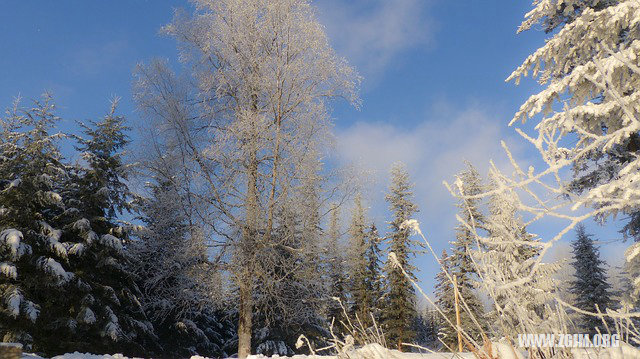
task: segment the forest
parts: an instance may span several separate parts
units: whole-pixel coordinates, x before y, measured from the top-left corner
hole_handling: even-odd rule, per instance
[[[82,121],[61,117],[56,92],[8,101],[0,126],[0,358],[261,358],[286,356],[348,358],[640,358],[640,3],[636,0],[534,0],[516,32],[540,31],[545,36],[505,80],[512,85],[532,78],[524,100],[504,125],[517,135],[518,146],[531,148],[528,163],[505,141],[499,143],[505,162],[456,160],[461,171],[451,178],[438,178],[457,211],[451,239],[432,235],[422,220],[414,170],[400,157],[387,169],[383,200],[375,204],[370,193],[375,190],[357,165],[329,160],[336,147],[334,109],[367,107],[360,95],[366,80],[333,46],[314,2],[307,0],[193,0],[188,9],[176,9],[170,22],[158,25],[161,37],[176,44],[173,59],[140,60],[130,79],[135,119],[121,113],[123,99],[114,96],[101,117]],[[609,263],[600,228],[607,228],[627,250],[616,254],[622,264]],[[438,273],[428,281],[418,275],[426,262],[433,262]],[[551,334],[553,343],[523,342],[523,337]],[[559,259],[557,248],[564,244],[571,250]],[[372,208],[384,208],[384,219]]]

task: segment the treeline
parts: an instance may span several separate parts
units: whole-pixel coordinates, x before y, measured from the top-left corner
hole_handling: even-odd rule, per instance
[[[180,175],[167,152],[157,156],[147,151],[138,164],[127,163],[124,153],[130,142],[126,120],[117,114],[115,102],[105,118],[80,126],[84,131],[78,135],[55,132],[59,119],[51,98],[46,96],[26,108],[19,103],[2,119],[0,178],[2,261],[0,329],[3,341],[21,342],[28,351],[51,355],[74,351],[169,357],[194,355],[225,356],[237,351],[237,285],[227,278],[234,264],[220,255],[225,250],[212,250],[213,241],[193,213],[198,210],[180,186]],[[385,332],[388,345],[402,348],[402,342],[413,342],[423,326],[417,311],[413,286],[396,265],[386,261],[386,251],[393,251],[400,264],[415,280],[415,268],[410,263],[417,247],[404,224],[418,209],[412,201],[412,186],[404,166],[398,165],[392,170],[392,183],[386,196],[391,214],[388,233],[381,237],[375,224],[368,219],[360,196],[356,195],[345,232],[339,204],[329,205],[326,224],[309,228],[301,224],[300,212],[290,210],[278,220],[273,236],[279,241],[260,251],[256,260],[269,261],[268,271],[257,273],[254,300],[252,350],[267,354],[294,354],[297,337],[302,333],[320,343],[330,336],[330,325],[338,335],[346,334],[348,321],[361,322],[363,330],[377,325]],[[70,141],[75,144],[77,161],[65,160],[59,146]],[[133,194],[128,184],[145,181],[145,192]],[[121,219],[132,218],[135,225]]]

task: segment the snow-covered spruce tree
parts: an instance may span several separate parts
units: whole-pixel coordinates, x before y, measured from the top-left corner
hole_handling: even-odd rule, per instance
[[[573,179],[569,187],[571,191],[579,194],[604,184],[617,177],[621,168],[634,159],[640,148],[640,138],[637,132],[632,132],[622,142],[604,150],[596,150],[588,153],[573,164]],[[618,0],[591,0],[572,3],[573,10],[565,15],[559,9],[554,17],[547,18],[545,22],[547,32],[571,22],[577,18],[584,10],[589,9],[599,11],[619,3]],[[640,211],[628,211],[628,219],[621,231],[626,238],[640,239]],[[623,32],[619,36],[618,43],[628,42],[627,34]],[[603,130],[606,131],[607,126],[603,123]],[[567,3],[563,7],[568,7]]]
[[[458,217],[460,221],[455,230],[455,241],[451,242],[451,253],[449,257],[450,275],[455,278],[460,298],[460,305],[461,327],[470,337],[476,340],[480,339],[481,330],[484,326],[484,310],[476,292],[476,287],[478,282],[477,271],[471,255],[473,250],[477,248],[476,234],[477,229],[482,228],[484,219],[479,207],[479,200],[472,198],[462,198],[458,204],[459,212]],[[467,162],[467,169],[463,171],[457,176],[460,181],[462,192],[469,196],[478,195],[482,190],[482,185],[480,177],[477,171],[471,164]]]
[[[591,312],[597,312],[597,308],[604,313],[613,306],[611,288],[604,266],[606,263],[600,259],[599,251],[595,244],[591,235],[586,232],[584,225],[580,224],[576,227],[576,238],[572,243],[574,261],[571,263],[575,270],[574,279],[571,284],[571,291],[575,296],[575,306],[580,309]],[[581,332],[596,334],[598,328],[602,333],[606,330],[601,318],[587,315],[581,315],[579,326]]]
[[[365,275],[365,282],[367,290],[369,302],[367,304],[370,313],[363,319],[367,323],[371,324],[371,315],[373,315],[373,320],[380,324],[381,314],[383,309],[382,304],[384,300],[384,294],[383,290],[384,280],[381,268],[381,251],[380,246],[382,239],[379,234],[376,226],[372,222],[366,234],[366,241],[365,256],[367,265]]]
[[[61,242],[61,230],[48,225],[65,211],[59,191],[67,176],[67,168],[62,162],[62,157],[56,143],[61,134],[50,134],[59,119],[53,112],[55,107],[46,93],[41,101],[36,100],[31,108],[22,108],[18,100],[1,120],[2,132],[0,139],[0,338],[3,342],[18,342],[24,344],[26,349],[47,353],[56,352],[49,346],[52,341],[63,339],[65,331],[57,329],[67,320],[72,319],[65,315],[68,309],[64,300],[65,292],[73,287],[82,287],[80,282],[76,281],[67,264],[69,247]]]
[[[349,315],[353,318],[358,317],[358,319],[364,323],[370,322],[370,309],[369,304],[371,300],[367,285],[367,267],[368,263],[366,255],[367,241],[365,211],[362,204],[361,194],[357,194],[354,200],[354,204],[349,231],[349,245],[347,263],[349,267]]]
[[[156,335],[139,301],[141,294],[132,270],[132,257],[129,249],[126,226],[120,225],[116,217],[129,207],[130,193],[126,183],[128,170],[123,158],[123,150],[128,143],[126,119],[116,114],[117,101],[113,101],[111,109],[104,118],[87,126],[83,125],[83,135],[76,137],[78,143],[77,147],[84,162],[74,168],[70,175],[63,195],[67,211],[57,220],[64,229],[63,239],[75,243],[69,249],[69,265],[76,274],[77,280],[83,284],[78,292],[66,293],[72,305],[71,311],[75,316],[75,322],[68,326],[77,333],[67,340],[59,340],[59,345],[69,351],[120,352],[139,355],[160,350]]]
[[[634,137],[638,131],[638,87],[640,76],[638,61],[640,50],[640,5],[636,0],[601,2],[610,6],[587,6],[593,2],[565,1],[539,1],[518,30],[523,31],[554,18],[561,5],[568,9],[581,8],[572,13],[572,22],[557,22],[552,38],[526,60],[508,79],[517,81],[531,72],[546,88],[528,99],[516,114],[511,122],[522,121],[541,115],[535,135],[530,136],[520,131],[540,152],[548,167],[540,172],[519,173],[522,179],[512,183],[521,187],[552,174],[562,179],[562,169],[572,167],[581,173],[589,173],[605,162],[593,160],[604,157],[612,151],[637,153]],[[635,179],[640,162],[634,154],[627,160],[608,162],[608,169],[597,172],[581,192],[575,193],[575,187],[559,181],[549,188],[558,194],[565,195],[574,209],[584,205],[594,209],[587,214],[572,216],[566,230],[561,231],[560,236],[589,216],[605,219],[615,214],[632,214],[637,212],[640,196]],[[553,210],[533,210],[563,219],[555,206]]]
[[[209,297],[210,281],[215,278],[200,232],[190,226],[183,198],[174,184],[175,178],[163,179],[161,175],[156,178],[156,183],[151,185],[151,196],[143,201],[141,218],[146,227],[135,234],[139,239],[131,244],[136,257],[134,267],[142,293],[140,300],[144,309],[154,326],[155,331],[163,345],[163,355],[185,357],[193,355],[220,356],[227,357],[226,346],[229,337],[227,331],[232,328],[232,324],[222,318],[219,310]]]
[[[263,268],[257,257],[270,247],[275,246],[273,237],[277,213],[281,213],[291,186],[299,184],[299,159],[312,144],[326,141],[328,117],[325,104],[329,98],[344,97],[357,104],[356,90],[359,80],[352,68],[336,55],[329,45],[323,28],[317,20],[312,6],[305,0],[195,0],[197,10],[192,17],[179,13],[165,30],[179,40],[182,58],[193,65],[197,95],[198,115],[184,117],[202,119],[209,133],[206,150],[193,146],[188,153],[197,166],[199,175],[209,192],[203,195],[217,215],[216,229],[220,236],[227,239],[232,248],[233,277],[238,288],[238,333],[239,357],[243,358],[250,354],[254,295],[257,284],[255,280],[262,272],[273,272],[272,268]],[[145,78],[140,83],[140,98],[163,102],[167,97],[152,95],[167,89],[153,86],[155,78]],[[259,283],[263,288],[276,283]],[[156,106],[147,102],[145,106]]]
[[[415,279],[416,267],[411,264],[411,257],[415,256],[417,247],[422,245],[410,237],[410,229],[403,226],[404,222],[409,220],[418,210],[417,205],[412,202],[413,198],[412,186],[407,170],[403,164],[397,162],[391,170],[391,184],[388,193],[385,198],[392,213],[392,219],[389,223],[389,233],[387,237],[389,241],[389,251],[393,253],[398,263],[411,278]],[[410,281],[396,264],[389,259],[385,265],[386,283],[386,301],[383,313],[383,324],[387,342],[399,350],[403,350],[402,342],[411,343],[415,337],[411,324],[417,314],[416,305],[415,289]]]
[[[330,324],[333,320],[333,328],[336,333],[340,332],[342,328],[340,322],[345,320],[343,310],[340,303],[347,304],[346,288],[347,275],[343,245],[341,242],[340,217],[340,207],[334,204],[331,210],[328,230],[326,234],[327,239],[326,244],[325,256],[327,285],[328,295],[326,307],[327,307],[327,319]]]
[[[473,252],[482,287],[488,294],[493,303],[493,309],[487,314],[488,322],[492,330],[491,335],[499,338],[506,332],[528,333],[537,331],[542,332],[545,326],[549,332],[552,328],[546,326],[551,314],[547,305],[553,301],[556,286],[553,282],[553,276],[558,268],[557,264],[549,263],[543,264],[535,277],[531,280],[506,290],[502,289],[505,284],[513,282],[528,275],[540,252],[539,239],[528,233],[516,206],[515,195],[503,187],[499,187],[494,178],[488,187],[495,193],[489,198],[489,215],[485,218],[484,227],[488,233],[486,237],[479,237],[481,248]]]
[[[436,299],[435,303],[445,316],[438,318],[438,342],[442,342],[447,350],[455,351],[457,347],[457,333],[455,329],[452,325],[456,323],[455,303],[454,290],[450,265],[450,258],[444,248],[440,260],[440,270],[435,278],[436,282],[434,286],[434,292]]]

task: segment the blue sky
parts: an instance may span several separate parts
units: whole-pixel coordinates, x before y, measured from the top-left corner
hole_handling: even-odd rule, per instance
[[[416,200],[422,210],[417,217],[438,252],[452,239],[455,223],[453,202],[441,183],[462,168],[464,158],[483,170],[491,159],[506,166],[506,160],[499,144],[499,139],[505,139],[519,159],[535,162],[535,155],[507,124],[519,106],[537,88],[535,83],[525,81],[519,86],[503,81],[526,56],[542,44],[546,35],[538,30],[516,35],[517,28],[530,6],[529,1],[365,0],[317,0],[318,13],[337,52],[348,59],[364,77],[361,95],[364,104],[358,112],[344,104],[334,104],[335,133],[338,139],[334,152],[336,161],[357,164],[368,171],[372,184],[366,194],[370,208],[370,215],[382,229],[387,215],[383,198],[389,166],[400,159],[407,164],[416,186]],[[120,110],[135,128],[139,120],[131,99],[132,71],[137,63],[160,57],[177,64],[177,51],[173,40],[158,34],[159,28],[171,20],[174,7],[191,8],[186,1],[169,0],[159,1],[83,1],[79,0],[41,1],[3,1],[0,16],[0,106],[7,107],[18,93],[27,99],[37,97],[45,90],[51,91],[59,107],[59,115],[64,118],[63,131],[73,128],[75,120],[95,119],[105,114],[111,97],[121,96]],[[417,258],[419,277],[430,291],[436,270],[432,257]],[[619,237],[614,226],[603,228],[593,225],[589,228],[606,242]],[[620,258],[623,245],[614,243],[603,248],[604,255],[613,262]],[[568,251],[565,243],[560,245],[558,256]],[[536,231],[544,236],[545,228]]]

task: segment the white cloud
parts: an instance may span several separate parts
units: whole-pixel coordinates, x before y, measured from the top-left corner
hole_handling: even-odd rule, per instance
[[[354,163],[370,173],[377,180],[373,191],[370,195],[372,203],[380,208],[372,208],[372,215],[385,214],[382,194],[388,184],[388,174],[393,162],[402,161],[407,165],[415,185],[415,197],[422,211],[417,217],[440,224],[437,232],[452,229],[455,222],[455,214],[454,201],[442,183],[443,180],[451,181],[454,175],[464,167],[464,160],[470,161],[484,174],[491,158],[502,168],[508,168],[506,158],[500,144],[500,140],[507,137],[506,133],[512,132],[500,117],[495,117],[480,109],[473,106],[461,111],[446,109],[436,110],[416,125],[409,127],[388,123],[370,123],[360,122],[338,133],[338,160],[344,163]],[[519,147],[513,148],[518,156]],[[445,223],[449,228],[442,227]]]
[[[427,44],[431,37],[432,28],[430,20],[426,16],[425,9],[429,1],[423,0],[377,0],[363,1],[323,0],[316,3],[319,9],[321,21],[325,24],[329,36],[338,53],[346,58],[357,67],[366,78],[372,77],[381,71],[406,50],[416,46]]]

